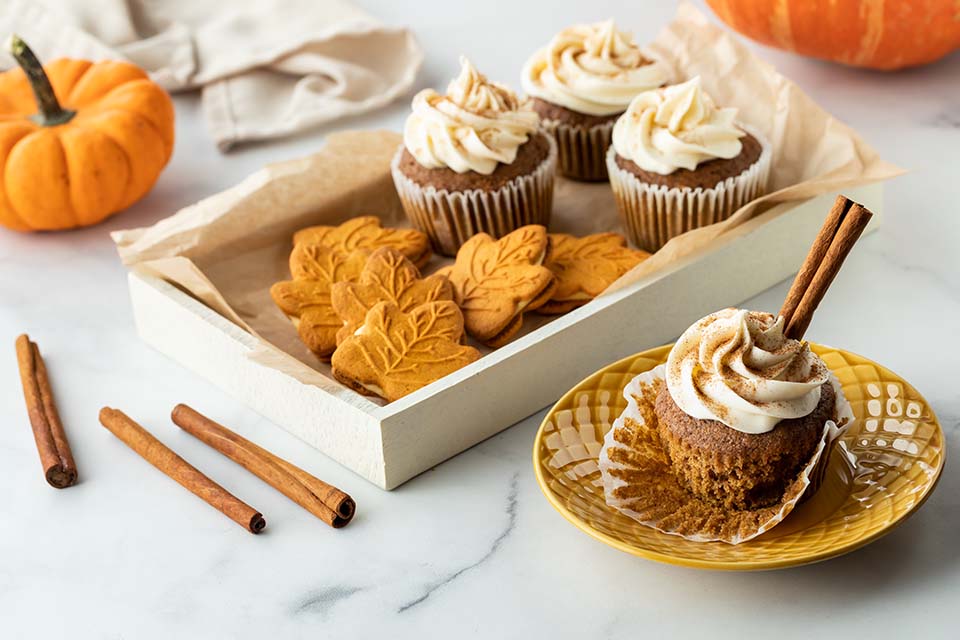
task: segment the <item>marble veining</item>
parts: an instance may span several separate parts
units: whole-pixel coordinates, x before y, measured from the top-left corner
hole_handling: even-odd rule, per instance
[[[339,585],[321,588],[311,592],[305,596],[292,607],[292,613],[297,616],[306,615],[318,615],[322,618],[326,618],[334,606],[339,602],[348,598],[364,590],[363,587]]]
[[[929,124],[936,128],[941,128],[960,129],[960,101],[949,105],[943,110],[938,112],[930,119]]]
[[[514,473],[511,479],[505,509],[507,520],[505,527],[493,541],[486,553],[477,560],[448,574],[424,588],[422,595],[403,604],[397,609],[397,613],[403,613],[423,603],[437,591],[449,585],[468,572],[478,567],[495,555],[503,543],[515,529],[517,518],[518,486],[519,473]]]

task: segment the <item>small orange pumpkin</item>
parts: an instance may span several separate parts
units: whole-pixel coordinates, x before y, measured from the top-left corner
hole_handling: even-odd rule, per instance
[[[878,2],[874,0],[706,0],[721,20],[740,33],[763,44],[809,56],[853,66],[890,70],[930,63],[960,47],[960,8],[955,0],[922,0]]]
[[[136,202],[148,192],[172,155],[174,136],[174,107],[168,94],[135,65],[120,61],[91,62],[86,60],[58,59],[44,68],[23,41],[13,35],[7,46],[20,68],[0,74],[0,225],[20,231],[65,229],[95,224]]]

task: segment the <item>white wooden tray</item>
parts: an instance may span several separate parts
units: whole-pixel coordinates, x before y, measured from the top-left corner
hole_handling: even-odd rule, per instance
[[[390,489],[498,432],[551,403],[582,378],[611,361],[672,340],[693,321],[718,308],[735,305],[787,278],[799,267],[836,195],[830,194],[805,201],[780,214],[770,212],[734,229],[704,250],[623,289],[604,296],[541,327],[460,370],[396,402],[381,407],[325,379],[312,386],[249,358],[258,340],[176,287],[156,278],[131,272],[129,282],[137,329],[145,341],[379,487]],[[882,212],[882,185],[877,183],[843,192],[876,213],[867,232],[878,226]]]

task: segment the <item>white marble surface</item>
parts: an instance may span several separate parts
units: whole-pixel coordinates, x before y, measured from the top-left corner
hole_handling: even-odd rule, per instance
[[[769,573],[729,574],[674,568],[628,556],[587,538],[552,510],[533,481],[530,448],[542,412],[388,494],[372,487],[139,342],[133,330],[122,269],[106,231],[150,224],[184,205],[234,183],[266,162],[315,150],[331,127],[301,138],[219,154],[205,135],[196,98],[178,97],[177,153],[149,198],[107,224],[81,232],[27,236],[0,231],[0,456],[3,515],[0,521],[0,634],[6,638],[330,637],[570,637],[587,638],[768,636],[793,637],[874,632],[889,637],[956,637],[954,609],[960,584],[960,475],[951,463],[930,502],[894,533],[855,553],[818,565]],[[885,228],[858,244],[807,335],[873,357],[911,380],[938,412],[948,436],[949,458],[956,458],[960,406],[955,373],[957,319],[960,315],[960,217],[956,206],[960,157],[960,54],[925,69],[893,74],[854,71],[758,48],[760,54],[794,79],[826,108],[856,127],[885,157],[913,171],[889,184]],[[428,52],[419,86],[445,83],[461,51],[492,75],[515,83],[526,52],[567,22],[614,17],[646,39],[673,13],[668,3],[555,1],[536,5],[490,1],[465,9],[448,2],[417,3],[363,2],[387,20],[413,24]],[[333,531],[247,473],[170,424],[167,412],[178,401],[188,402],[279,454],[354,494],[360,513],[348,529]],[[96,415],[102,405],[121,406],[173,448],[265,513],[270,525],[262,536],[252,536],[148,466],[98,425]],[[27,330],[43,348],[83,480],[78,486],[58,492],[44,485],[23,407],[13,349],[14,336]],[[339,123],[338,127],[399,126],[407,105]],[[746,302],[749,307],[775,310],[787,289],[786,282]]]

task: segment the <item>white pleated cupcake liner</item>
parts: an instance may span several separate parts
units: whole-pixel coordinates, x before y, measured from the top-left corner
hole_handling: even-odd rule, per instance
[[[641,429],[656,428],[647,426],[637,400],[644,397],[643,388],[664,380],[665,365],[660,365],[636,376],[624,387],[623,394],[628,403],[627,407],[616,420],[605,436],[598,462],[602,478],[606,504],[644,525],[665,533],[698,542],[719,541],[735,545],[757,537],[782,521],[801,502],[812,495],[820,486],[825,475],[831,450],[838,439],[854,422],[854,415],[837,378],[831,372],[829,380],[836,394],[835,414],[838,421],[827,421],[815,452],[796,480],[788,486],[788,491],[772,516],[756,523],[751,512],[727,510],[702,503],[690,493],[688,506],[703,509],[702,523],[716,523],[717,519],[724,518],[735,524],[736,533],[721,537],[704,530],[681,530],[671,524],[674,513],[660,514],[656,507],[658,496],[658,483],[647,482],[633,486],[616,475],[613,471],[652,471],[642,466],[644,459],[625,442],[617,439],[617,432],[625,428],[627,420],[631,420]],[[617,449],[633,454],[626,459],[633,461],[632,466],[611,460],[611,451]],[[628,490],[620,493],[631,497],[623,500],[614,493],[625,486]],[[653,407],[645,407],[647,414],[653,413]],[[647,440],[659,443],[659,436]],[[790,486],[797,488],[790,496]]]
[[[608,177],[606,158],[607,149],[611,146],[614,120],[587,128],[569,125],[556,120],[541,120],[541,127],[555,139],[558,147],[558,171],[567,178],[583,181],[606,181]]]
[[[711,188],[670,187],[645,183],[632,173],[619,167],[616,162],[616,153],[611,145],[606,155],[607,168],[619,212],[632,242],[640,248],[653,253],[673,238],[691,230],[720,222],[726,219],[747,203],[765,194],[771,166],[771,154],[769,144],[751,129],[740,126],[756,138],[763,148],[759,159],[737,176],[730,177]]]
[[[493,191],[474,189],[462,191],[450,191],[416,183],[402,172],[399,167],[404,148],[399,148],[391,164],[392,176],[405,213],[413,226],[427,234],[437,252],[449,256],[455,256],[459,247],[475,234],[483,232],[499,238],[523,226],[533,224],[548,226],[552,209],[554,183],[557,164],[557,146],[552,137],[546,134],[549,146],[548,155],[532,173],[513,178],[509,183]]]

